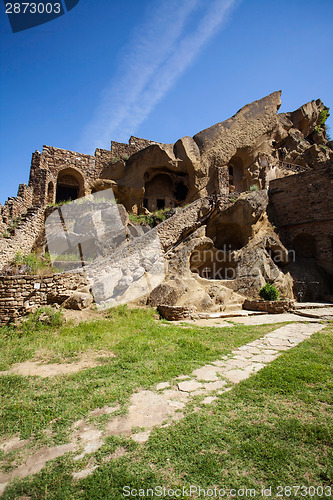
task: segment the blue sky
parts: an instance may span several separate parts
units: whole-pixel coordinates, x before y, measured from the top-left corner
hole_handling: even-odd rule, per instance
[[[110,148],[110,140],[125,142],[133,135],[163,142],[175,142],[178,138],[195,133],[233,115],[239,108],[276,90],[283,90],[281,111],[290,111],[313,99],[321,98],[326,105],[333,108],[332,56],[333,44],[331,21],[333,17],[333,0],[278,0],[122,0],[80,0],[77,6],[65,15],[39,27],[13,34],[1,3],[0,5],[1,95],[0,163],[1,167],[0,202],[4,203],[8,196],[15,196],[19,183],[28,182],[32,151],[42,150],[43,144],[93,154],[96,147]],[[333,121],[331,116],[327,122],[333,130]]]

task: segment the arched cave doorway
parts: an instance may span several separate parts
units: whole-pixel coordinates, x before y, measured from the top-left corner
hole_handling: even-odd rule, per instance
[[[236,278],[237,272],[237,264],[234,259],[234,257],[230,252],[217,249],[213,247],[210,248],[200,247],[193,251],[190,257],[190,268],[191,272],[199,274],[199,276],[206,279],[223,280],[232,280]]]
[[[236,223],[228,223],[216,219],[209,222],[206,229],[206,234],[214,243],[196,248],[192,253],[190,257],[190,270],[203,278],[209,279],[226,280],[231,280],[236,279],[237,275],[238,264],[236,258],[235,251],[244,247],[248,241],[248,237],[240,225]]]
[[[244,167],[242,159],[238,156],[233,156],[228,164],[229,174],[229,188],[230,192],[242,192],[247,190],[247,180],[246,182]]]
[[[306,233],[297,234],[293,240],[293,248],[295,252],[296,258],[309,258],[316,259],[316,241],[313,235]]]
[[[73,201],[82,196],[84,196],[84,183],[83,176],[76,170],[72,168],[68,168],[60,171],[58,175],[57,181],[56,198],[56,202],[58,203],[71,200]]]
[[[174,206],[174,187],[173,182],[170,176],[166,174],[158,174],[145,184],[144,206],[150,211],[153,211]]]

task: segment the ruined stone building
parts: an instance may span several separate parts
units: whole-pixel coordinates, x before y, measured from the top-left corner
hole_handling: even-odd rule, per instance
[[[166,284],[152,293],[151,303],[195,304],[198,308],[215,310],[246,297],[257,296],[259,289],[266,280],[275,283],[283,296],[300,300],[327,299],[333,295],[333,157],[332,142],[327,139],[325,122],[329,111],[319,99],[308,103],[293,112],[279,114],[281,92],[276,92],[245,106],[229,119],[200,132],[193,137],[183,137],[174,144],[163,144],[131,136],[128,144],[112,142],[110,150],[97,149],[94,156],[77,153],[47,146],[32,155],[29,185],[21,184],[16,197],[8,199],[0,213],[0,257],[3,270],[12,261],[18,251],[28,253],[42,247],[42,235],[45,216],[55,204],[112,188],[117,201],[131,214],[143,214],[169,208],[175,209],[159,231],[164,248],[168,255],[168,270]],[[217,259],[213,266],[214,256],[224,250],[224,259]],[[258,271],[255,276],[250,273],[254,267]]]

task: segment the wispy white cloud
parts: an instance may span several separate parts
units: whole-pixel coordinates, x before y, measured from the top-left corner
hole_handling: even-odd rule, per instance
[[[101,96],[99,105],[91,121],[86,128],[78,149],[92,152],[97,147],[108,148],[111,139],[125,142],[146,118],[156,105],[172,87],[193,61],[200,51],[221,26],[236,0],[162,0],[154,10],[150,10],[147,21],[138,29],[125,49],[123,59],[116,74]]]

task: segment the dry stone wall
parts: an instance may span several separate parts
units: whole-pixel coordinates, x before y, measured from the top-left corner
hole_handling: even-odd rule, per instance
[[[0,208],[0,232],[6,231],[7,227],[17,218],[21,216],[32,205],[33,197],[33,191],[30,187],[25,184],[20,184],[18,189],[18,193],[16,197],[11,197],[6,201],[4,206]]]
[[[63,273],[43,277],[37,276],[0,276],[0,324],[5,324],[14,320],[31,309],[46,306],[50,301],[50,297],[65,296],[83,286],[87,286],[87,279],[82,273]]]
[[[35,211],[33,210],[27,218],[21,228],[15,230],[13,237],[7,238],[2,237],[0,240],[0,269],[1,269],[11,262],[19,251],[22,255],[26,255],[30,253],[34,245],[36,239],[43,227],[44,221],[44,209],[40,208]]]

